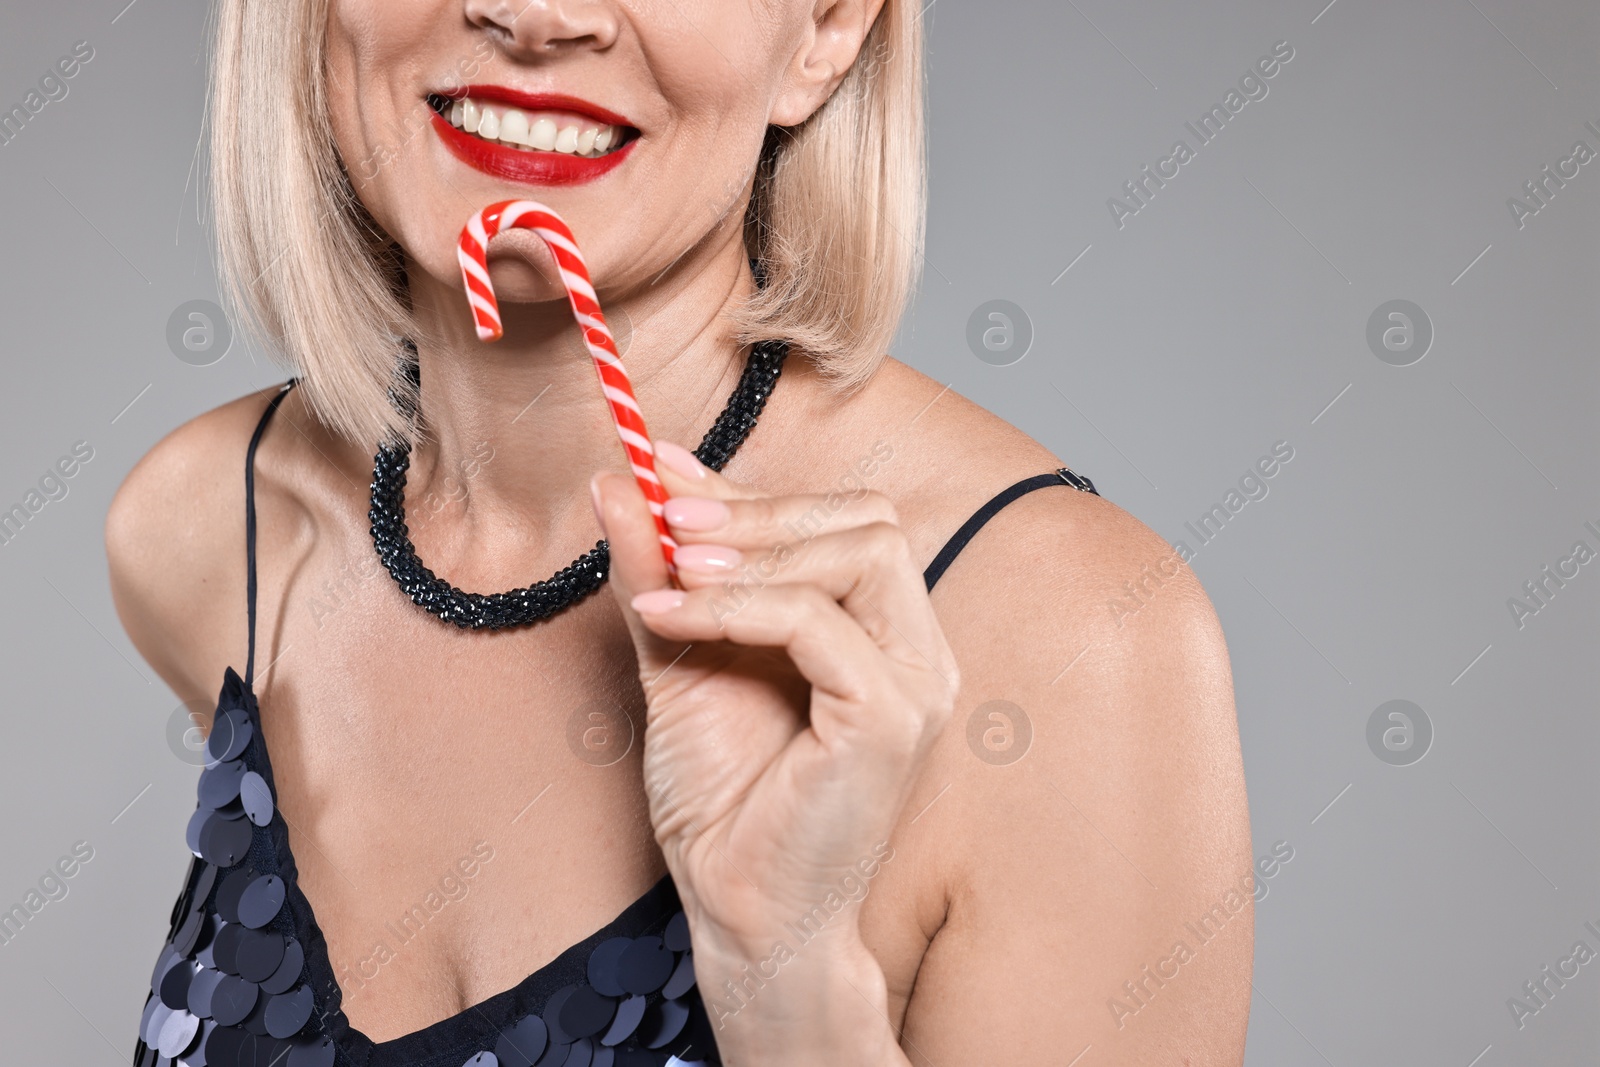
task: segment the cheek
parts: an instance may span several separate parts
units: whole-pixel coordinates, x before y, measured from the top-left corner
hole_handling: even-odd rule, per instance
[[[398,184],[392,173],[423,144],[430,112],[420,94],[420,88],[428,79],[423,72],[427,57],[436,56],[439,19],[451,6],[441,0],[334,0],[328,12],[325,87],[330,124],[347,172],[364,201]]]
[[[328,13],[325,91],[331,132],[345,170],[360,201],[382,229],[407,248],[429,250],[442,267],[453,263],[453,240],[467,214],[440,196],[431,155],[438,147],[423,91],[456,70],[458,60],[469,63],[482,33],[461,29],[461,5],[443,0],[332,0]]]

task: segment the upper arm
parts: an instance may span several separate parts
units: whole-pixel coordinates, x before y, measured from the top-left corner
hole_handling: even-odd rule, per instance
[[[224,641],[235,638],[244,603],[243,462],[252,412],[262,406],[255,397],[245,397],[191,420],[165,436],[130,471],[112,500],[105,523],[105,543],[112,596],[120,621],[137,650],[184,702],[209,699],[226,657]]]
[[[947,850],[946,920],[925,955],[906,1015],[905,1048],[913,1063],[1066,1062],[1091,1046],[1083,1066],[1240,1063],[1250,999],[1254,888],[1247,809],[1227,650],[1216,615],[1198,581],[1165,541],[1120,509],[1097,498],[1040,493],[991,535],[981,580],[976,569],[953,599],[973,598],[968,613],[984,618],[953,637],[964,680],[957,714],[923,790],[928,796],[948,781],[947,809],[911,828],[907,848]],[[1137,601],[1123,582],[1144,586]]]

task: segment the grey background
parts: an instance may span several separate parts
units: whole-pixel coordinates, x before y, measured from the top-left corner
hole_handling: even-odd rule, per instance
[[[1581,138],[1598,150],[1600,8],[1573,0],[1342,0],[1305,3],[936,0],[929,10],[932,198],[925,286],[895,354],[1033,434],[1167,539],[1198,543],[1184,530],[1281,439],[1295,456],[1193,561],[1229,636],[1258,856],[1282,839],[1296,850],[1258,906],[1250,1065],[1572,1064],[1598,1062],[1600,963],[1591,963],[1519,1031],[1505,1001],[1600,923],[1594,698],[1600,563],[1590,564],[1519,630],[1506,601],[1581,539],[1600,549],[1595,418],[1600,161],[1590,164],[1519,230],[1505,201]],[[0,43],[0,104],[9,109],[80,38],[96,55],[0,156],[6,389],[0,403],[0,508],[9,508],[80,438],[95,457],[0,555],[3,595],[0,900],[7,908],[80,839],[96,856],[0,955],[7,1062],[126,1063],[165,916],[180,883],[195,774],[170,753],[163,731],[176,703],[123,637],[107,593],[100,523],[122,475],[164,433],[202,410],[284,376],[240,338],[215,366],[189,366],[167,349],[166,318],[183,301],[217,297],[193,170],[203,103],[202,11],[172,0],[6,7]],[[1105,203],[1175,139],[1280,39],[1296,54],[1225,130],[1120,230]],[[1421,305],[1436,331],[1427,357],[1406,368],[1381,363],[1365,343],[1368,314],[1396,297]],[[1396,697],[1424,708],[1436,735],[1420,763],[1391,767],[1367,747],[1367,717]],[[1035,337],[1021,361],[994,367],[967,349],[968,316],[991,298],[1022,307]]]

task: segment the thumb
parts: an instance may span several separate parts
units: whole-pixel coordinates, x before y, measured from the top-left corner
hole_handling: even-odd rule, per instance
[[[610,559],[609,584],[623,614],[638,653],[641,672],[652,676],[672,662],[681,653],[682,643],[653,633],[630,603],[637,594],[648,591],[673,589],[662,552],[659,532],[645,496],[633,478],[613,472],[597,472],[590,482],[596,514],[608,543]]]

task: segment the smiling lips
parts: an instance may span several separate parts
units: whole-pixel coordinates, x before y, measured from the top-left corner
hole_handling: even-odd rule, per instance
[[[558,94],[527,94],[497,86],[470,86],[451,94],[431,94],[427,100],[434,111],[432,126],[456,158],[482,172],[511,181],[543,185],[577,184],[595,179],[623,162],[640,134],[623,117],[576,98]]]

